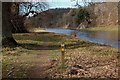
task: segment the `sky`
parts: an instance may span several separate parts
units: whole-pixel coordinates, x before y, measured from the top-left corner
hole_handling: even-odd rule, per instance
[[[72,0],[53,0],[49,2],[48,1],[49,8],[75,8],[75,6],[74,6],[76,3],[76,1]],[[80,1],[82,0],[78,0]],[[82,6],[82,3],[81,4]]]
[[[73,5],[75,5],[77,0],[45,0],[43,1],[48,1],[49,3],[50,8],[75,8],[75,6]],[[83,0],[86,2],[116,2],[120,1],[120,0]],[[83,6],[82,0],[78,0],[79,4]]]
[[[74,4],[73,4],[70,2],[49,2],[49,8],[74,8],[75,7]]]

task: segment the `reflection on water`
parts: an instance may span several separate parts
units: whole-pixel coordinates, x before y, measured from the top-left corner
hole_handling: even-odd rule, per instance
[[[118,36],[118,32],[114,32],[102,31],[81,31],[77,30],[65,29],[44,29],[50,32],[52,32],[64,34],[69,35],[74,34],[78,37],[83,38],[81,39],[87,40],[91,42],[102,44],[107,45],[109,45],[116,48],[120,48],[119,43],[120,45],[120,39],[118,39],[119,37]]]

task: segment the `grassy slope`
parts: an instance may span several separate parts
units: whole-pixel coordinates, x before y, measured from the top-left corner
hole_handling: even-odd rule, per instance
[[[59,34],[44,32],[40,32],[42,33],[21,33],[12,35],[14,36],[14,37],[21,46],[20,47],[10,48],[3,48],[3,78],[10,77],[25,78],[29,76],[27,74],[31,73],[32,69],[33,71],[36,66],[38,66],[34,63],[34,59],[38,58],[37,56],[41,53],[42,49],[43,46],[45,42],[49,42],[48,48],[45,50],[50,52],[50,55],[48,55],[49,60],[50,58],[51,65],[49,69],[47,70],[49,74],[48,75],[53,77],[56,78],[60,77],[67,78],[71,78],[75,77],[78,78],[82,77],[87,78],[96,78],[100,77],[111,78],[117,78],[118,74],[117,69],[116,63],[117,65],[117,51],[119,51],[115,48],[110,47],[97,44],[86,41],[79,38],[75,38],[71,36],[68,36]],[[63,69],[59,69],[60,63],[60,56],[61,52],[60,49],[60,44],[63,42],[65,42],[66,48],[65,59],[65,63],[67,66],[67,68]],[[46,38],[47,36],[47,40]]]

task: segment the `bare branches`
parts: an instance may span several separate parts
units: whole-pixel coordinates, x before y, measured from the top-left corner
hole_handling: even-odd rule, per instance
[[[76,2],[75,6],[79,8],[81,8],[83,5],[85,7],[86,6],[94,4],[95,3],[91,1],[81,0],[72,0],[70,1],[75,1]]]
[[[48,4],[47,4],[44,2],[35,2],[33,3],[24,3],[20,4],[21,12],[22,15],[27,16],[31,13],[32,14],[36,14],[40,12],[41,12],[49,7]]]

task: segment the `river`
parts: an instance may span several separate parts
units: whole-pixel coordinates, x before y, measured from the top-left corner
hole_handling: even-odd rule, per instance
[[[100,44],[107,45],[112,46],[110,47],[120,48],[119,43],[120,45],[120,39],[118,39],[118,32],[110,31],[85,31],[79,30],[65,29],[56,29],[46,28],[48,29],[44,29],[47,31],[57,33],[69,35],[73,34],[73,33],[77,35],[77,37],[81,38],[88,41]]]

